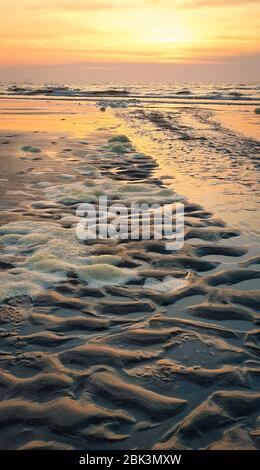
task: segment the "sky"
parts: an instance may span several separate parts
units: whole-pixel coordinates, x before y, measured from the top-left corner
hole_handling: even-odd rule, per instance
[[[1,5],[0,30],[0,80],[18,81],[23,80],[76,82],[97,81],[189,81],[255,81],[260,79],[260,0],[36,0],[10,0]]]

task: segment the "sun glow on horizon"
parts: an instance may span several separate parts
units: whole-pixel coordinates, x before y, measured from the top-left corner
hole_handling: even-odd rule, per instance
[[[231,57],[248,56],[259,53],[259,31],[260,3],[253,0],[190,0],[144,0],[142,4],[136,0],[125,2],[118,0],[99,1],[95,0],[39,0],[36,5],[32,0],[12,0],[10,4],[2,5],[0,42],[1,46],[0,61],[0,68],[24,65],[41,65],[83,63],[101,63],[105,62],[116,63],[152,63],[156,64],[171,63],[189,64],[196,63],[229,63]]]

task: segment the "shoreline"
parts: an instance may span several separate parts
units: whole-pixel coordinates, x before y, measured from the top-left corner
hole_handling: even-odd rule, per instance
[[[193,106],[207,106],[211,105],[224,106],[232,107],[230,106],[241,107],[243,106],[248,107],[259,107],[260,100],[250,101],[241,101],[215,100],[205,100],[197,99],[193,101],[189,99],[185,100],[170,99],[160,98],[145,98],[138,95],[134,96],[110,97],[109,96],[104,98],[102,95],[98,96],[90,97],[73,97],[51,96],[44,96],[40,97],[34,96],[27,96],[27,97],[23,95],[19,96],[11,95],[0,95],[0,101],[9,100],[13,100],[22,101],[24,100],[45,102],[43,101],[55,102],[55,101],[87,103],[95,103],[99,100],[105,101],[109,104],[110,101],[130,101],[134,99],[140,100],[140,107],[144,104],[154,104],[182,106],[182,105]],[[133,106],[138,108],[138,102]]]

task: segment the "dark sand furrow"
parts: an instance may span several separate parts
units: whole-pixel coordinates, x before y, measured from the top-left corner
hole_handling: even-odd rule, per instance
[[[225,430],[226,425],[232,425],[238,418],[247,417],[254,414],[259,408],[260,395],[252,392],[236,391],[218,391],[210,395],[208,399],[192,411],[176,428],[172,430],[172,436],[167,440],[154,446],[157,449],[167,449],[172,448],[176,439],[185,444],[186,440],[189,440],[189,446],[192,446],[192,440],[197,438],[201,443],[206,436],[205,441],[209,441],[214,439],[214,432],[211,436],[212,431],[219,429]],[[195,446],[198,445],[195,440]]]

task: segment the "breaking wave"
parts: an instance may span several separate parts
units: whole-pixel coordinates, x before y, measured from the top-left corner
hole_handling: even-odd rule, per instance
[[[154,99],[161,100],[190,101],[194,100],[195,102],[203,100],[216,102],[220,101],[236,103],[256,102],[260,102],[260,83],[250,84],[190,84],[186,86],[182,83],[167,84],[138,83],[129,85],[125,84],[98,84],[74,85],[45,83],[41,84],[23,83],[16,83],[10,84],[2,83],[0,86],[0,95],[5,96],[25,96],[48,97],[52,98],[56,97],[84,99],[91,99],[109,97],[132,99],[136,98],[149,100]]]

